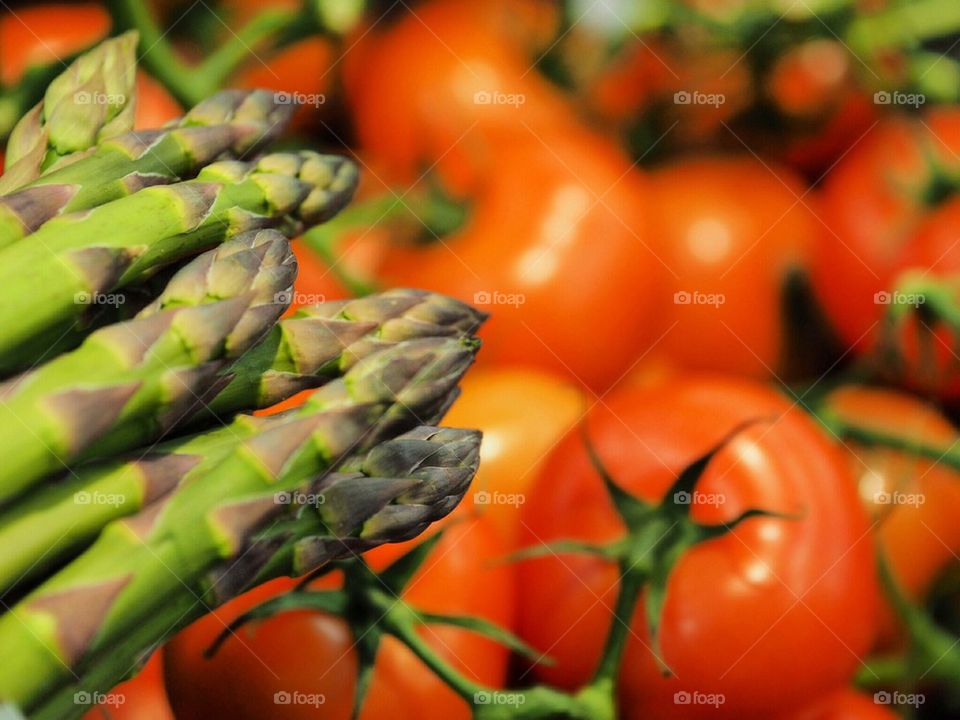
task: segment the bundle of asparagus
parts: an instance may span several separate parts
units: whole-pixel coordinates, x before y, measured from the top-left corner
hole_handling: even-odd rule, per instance
[[[479,433],[435,427],[457,395],[457,384],[479,348],[473,334],[485,316],[451,298],[403,289],[303,308],[281,320],[291,300],[297,265],[287,237],[334,215],[350,199],[358,177],[355,165],[344,158],[308,152],[259,154],[282,130],[290,110],[262,91],[219,93],[165,129],[130,130],[132,40],[125,35],[76,60],[11,138],[12,173],[0,186],[0,353],[0,601],[0,644],[6,661],[0,669],[0,705],[37,718],[79,717],[88,709],[73,698],[106,690],[134,672],[144,657],[184,624],[246,589],[281,575],[297,576],[380,544],[410,539],[457,505],[477,469]],[[260,417],[247,414],[312,388],[311,396],[297,409]],[[89,109],[89,93],[126,95],[122,103]]]

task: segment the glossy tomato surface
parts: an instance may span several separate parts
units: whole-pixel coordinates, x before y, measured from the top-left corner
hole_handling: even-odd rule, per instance
[[[620,674],[622,710],[627,718],[764,717],[844,683],[857,670],[874,637],[879,598],[870,525],[843,455],[804,414],[768,387],[747,381],[703,378],[677,381],[653,388],[626,388],[610,397],[586,419],[590,437],[606,469],[623,489],[651,503],[674,501],[663,497],[679,471],[745,421],[755,420],[716,455],[698,483],[699,501],[691,505],[691,518],[709,524],[729,522],[751,507],[788,516],[751,518],[727,534],[687,549],[668,578],[659,639],[659,656],[674,673],[665,678],[655,660],[640,605],[634,617]],[[557,665],[537,667],[538,677],[571,689],[590,679],[608,628],[619,579],[616,567],[596,557],[552,554],[521,566],[520,631],[526,640],[555,659]],[[625,532],[578,435],[571,435],[550,456],[523,512],[526,544],[535,547],[565,538],[602,542],[619,538]],[[684,697],[723,696],[723,704],[683,703]]]

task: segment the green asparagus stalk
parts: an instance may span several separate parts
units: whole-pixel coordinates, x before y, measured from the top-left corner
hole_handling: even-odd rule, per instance
[[[256,162],[222,161],[204,168],[196,180],[165,186],[151,187],[93,209],[52,219],[26,240],[0,250],[0,327],[5,328],[0,340],[0,371],[14,367],[21,361],[16,348],[34,336],[61,326],[66,330],[83,315],[84,306],[77,299],[105,294],[138,282],[159,267],[219,244],[225,239],[251,229],[287,224],[307,225],[318,222],[347,202],[357,182],[356,166],[344,158],[303,153],[268,155]]]
[[[388,478],[383,483],[364,478],[340,485],[338,476],[329,476],[345,459],[442,414],[455,397],[456,384],[473,359],[477,344],[472,340],[432,339],[405,342],[364,359],[343,378],[318,389],[303,407],[279,424],[241,443],[212,468],[190,470],[175,492],[136,516],[109,524],[93,545],[0,618],[0,644],[12,670],[0,673],[0,701],[12,702],[30,711],[49,693],[66,682],[150,620],[186,588],[197,594],[217,593],[216,588],[244,587],[273,573],[310,568],[348,551],[336,539],[359,533],[362,539],[377,541],[410,534],[398,511],[379,512],[407,496],[416,501],[431,494]],[[275,528],[283,539],[276,552],[253,567],[234,564],[244,579],[234,582],[227,565],[253,550],[252,543],[271,537]],[[320,498],[305,497],[300,505],[288,505],[284,499],[319,487]],[[316,517],[313,534],[302,528],[302,520],[315,510]],[[438,490],[437,479],[428,474],[426,482]],[[425,522],[419,512],[408,516],[416,523]]]
[[[42,101],[24,116],[13,129],[7,146],[6,157],[7,170],[0,179],[0,194],[6,194],[28,183],[46,171],[73,160],[103,140],[129,131],[133,125],[137,33],[130,32],[105,42],[78,58],[59,76],[50,83]]]
[[[289,497],[323,497],[325,502],[310,508],[291,504],[275,527],[277,533],[265,532],[252,536],[251,547],[258,552],[245,552],[242,562],[220,566],[199,582],[197,588],[183,588],[170,597],[133,630],[89,660],[79,678],[48,694],[30,715],[38,720],[79,716],[87,709],[83,702],[95,692],[105,691],[136,669],[146,649],[152,650],[176,631],[228,597],[223,594],[243,585],[234,583],[252,571],[267,579],[289,573],[300,575],[316,566],[350,555],[358,549],[415,537],[431,522],[444,516],[459,502],[477,469],[480,436],[476,431],[419,427],[347,462],[350,468],[311,480]],[[285,566],[279,562],[271,566],[269,548],[282,544],[280,537],[290,544],[303,543],[311,548],[302,558],[310,564]],[[276,552],[284,558],[297,558],[297,553]]]
[[[61,169],[45,173],[16,192],[0,198],[0,248],[13,244],[55,216],[95,207],[132,194],[148,186],[166,184],[195,176],[202,167],[224,155],[241,157],[257,150],[276,138],[285,127],[292,112],[292,105],[277,104],[275,94],[264,90],[245,91],[230,90],[221,92],[202,102],[176,123],[165,129],[133,132],[104,141],[90,154]]]
[[[362,358],[402,341],[430,337],[455,337],[474,333],[486,317],[471,307],[446,296],[418,290],[396,289],[357,299],[323,303],[301,309],[275,326],[264,340],[242,356],[230,369],[231,381],[210,403],[199,411],[195,423],[229,417],[238,412],[269,407],[301,391],[318,387],[332,378],[340,376]]]
[[[128,449],[155,437],[182,418],[215,383],[226,359],[238,357],[271,328],[285,307],[280,301],[290,289],[295,273],[295,262],[286,237],[275,231],[267,230],[240,236],[189,264],[173,278],[164,293],[135,319],[96,331],[76,350],[0,386],[4,396],[0,409],[0,453],[6,457],[0,471],[0,500],[6,500],[88,454]]]
[[[238,410],[273,404],[289,394],[323,384],[344,374],[364,357],[402,341],[430,337],[458,337],[471,334],[483,321],[485,316],[458,301],[424,291],[393,290],[363,299],[331,302],[308,308],[275,326],[266,339],[243,355],[231,368],[232,383],[209,404],[223,417]],[[29,581],[94,539],[99,530],[110,521],[140,511],[146,503],[170,491],[201,455],[207,462],[216,461],[235,444],[282,418],[255,419],[242,415],[231,427],[165,442],[137,457],[79,466],[57,484],[32,493],[0,515],[0,546],[8,549],[0,557],[0,596],[14,584]]]

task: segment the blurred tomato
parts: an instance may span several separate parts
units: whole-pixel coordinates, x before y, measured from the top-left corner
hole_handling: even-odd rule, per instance
[[[505,30],[509,3],[478,4],[467,0],[430,0],[391,22],[358,29],[358,37],[345,56],[344,81],[360,145],[382,161],[395,182],[409,183],[434,164],[447,182],[463,192],[483,170],[499,172],[486,156],[501,130],[529,128],[532,133],[545,126],[562,126],[572,120],[572,111],[553,88],[536,73],[533,61]]]
[[[848,689],[844,689],[829,694],[798,711],[776,716],[778,720],[897,720],[900,716],[887,705],[882,703],[885,693],[879,693],[873,697]]]
[[[483,433],[480,469],[467,496],[461,506],[463,510],[472,509],[488,518],[508,547],[514,547],[520,527],[520,509],[527,499],[529,488],[545,458],[556,444],[574,425],[586,408],[586,398],[566,381],[547,373],[521,369],[488,369],[480,368],[467,375],[462,384],[463,392],[445,418],[445,425],[480,429]]]
[[[819,296],[845,343],[863,352],[875,347],[881,336],[883,314],[899,299],[892,292],[905,271],[916,270],[931,280],[960,272],[960,253],[954,252],[956,222],[960,214],[960,197],[956,197],[954,178],[960,170],[960,108],[939,107],[918,118],[894,115],[879,123],[834,169],[822,187],[822,214],[827,231],[820,232],[814,267],[814,279]],[[901,344],[902,355],[907,364],[906,381],[912,385],[951,396],[960,393],[960,363],[953,355],[950,337],[944,343],[929,337],[930,358],[920,358],[920,349]]]
[[[787,326],[784,311],[784,292],[790,274],[802,270],[807,263],[809,241],[820,228],[802,182],[786,170],[748,157],[710,157],[676,163],[652,173],[651,210],[664,264],[672,284],[670,301],[661,316],[666,334],[656,349],[681,367],[702,370],[716,370],[762,377],[780,373],[792,329]]]
[[[878,525],[876,535],[898,584],[911,597],[921,600],[942,571],[953,562],[960,549],[960,473],[934,459],[921,457],[904,450],[847,441],[850,463],[857,477],[861,496]],[[905,443],[915,442],[946,451],[960,439],[955,428],[936,408],[910,395],[889,390],[847,385],[831,393],[824,403],[829,412],[850,424]],[[888,644],[895,635],[896,622],[891,611],[886,612],[883,640]]]
[[[9,85],[16,83],[29,68],[64,62],[71,56],[95,44],[109,33],[111,25],[110,17],[102,6],[95,4],[66,4],[52,3],[18,7],[15,11],[8,9],[0,15],[0,84]]]
[[[294,119],[294,124],[309,125],[316,122],[319,114],[324,109],[333,81],[334,48],[329,39],[315,36],[299,41],[279,50],[263,59],[256,53],[245,67],[237,73],[231,84],[241,88],[265,88],[277,91],[290,102],[300,105]]]
[[[139,673],[133,678],[118,685],[105,694],[110,702],[92,709],[84,716],[83,720],[175,720],[168,701],[163,679],[162,661],[159,653],[155,653]]]
[[[713,458],[695,489],[703,501],[691,503],[691,518],[702,524],[728,523],[750,507],[789,514],[786,518],[751,518],[723,536],[693,546],[681,554],[668,577],[659,633],[660,655],[673,674],[666,678],[651,653],[642,599],[634,615],[620,672],[622,709],[626,718],[765,717],[847,682],[873,641],[879,596],[869,524],[844,457],[808,417],[767,386],[749,381],[704,378],[673,382],[663,387],[617,391],[586,418],[590,437],[605,468],[623,489],[651,503],[677,501],[663,497],[682,470],[743,422],[768,418],[770,422],[748,426]],[[619,581],[618,567],[593,555],[555,554],[524,562],[519,569],[521,636],[556,660],[555,666],[538,666],[535,671],[543,679],[566,688],[577,688],[593,674],[609,627]],[[579,435],[569,435],[548,458],[522,512],[527,546],[535,547],[568,538],[594,543],[615,542],[625,531]],[[694,692],[724,696],[721,706],[677,702],[675,693]],[[662,562],[675,541],[671,525],[653,538]],[[640,560],[653,556],[650,547],[636,548]]]
[[[464,227],[426,248],[397,248],[385,258],[383,273],[385,282],[430,289],[459,297],[493,313],[480,335],[486,342],[480,362],[538,367],[569,376],[598,391],[611,386],[642,354],[652,339],[660,309],[660,277],[664,270],[650,241],[646,181],[617,149],[583,131],[551,135],[542,142],[520,131],[523,136],[516,144],[497,149],[497,172],[469,202],[470,215]]]
[[[225,625],[246,609],[291,587],[294,581],[282,580],[268,584],[234,600],[180,633],[164,650],[165,668],[171,701],[179,720],[227,717],[236,719],[289,718],[350,718],[357,667],[355,640],[344,620],[321,613],[302,611],[284,613],[246,626],[225,642],[210,661],[202,654]],[[479,518],[452,523],[402,596],[415,607],[428,612],[476,615],[507,628],[513,621],[513,567],[499,561],[506,550],[499,544],[495,532]],[[366,720],[383,718],[452,720],[471,717],[470,708],[402,645],[390,637],[385,639],[378,653],[373,679],[360,718]],[[500,688],[504,684],[509,653],[497,643],[464,630],[450,627],[430,626],[422,631],[425,640],[443,659],[475,682]],[[364,556],[373,567],[382,569],[411,547],[409,543],[378,548]],[[275,694],[285,692],[315,695],[322,699],[322,705],[276,705]],[[325,578],[320,585],[331,588],[336,578]]]
[[[173,98],[162,84],[141,70],[137,72],[135,89],[136,99],[134,125],[135,129],[149,129],[158,128],[180,116],[183,110],[179,103]]]

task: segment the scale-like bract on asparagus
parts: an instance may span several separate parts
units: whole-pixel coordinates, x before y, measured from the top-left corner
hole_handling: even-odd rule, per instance
[[[129,131],[133,125],[137,33],[130,32],[105,42],[78,58],[59,76],[50,83],[41,102],[25,115],[12,130],[6,151],[6,170],[0,179],[0,194],[6,194],[28,183],[46,171],[75,159],[103,140]]]
[[[166,290],[135,319],[96,331],[77,349],[0,386],[0,452],[6,459],[0,467],[0,500],[6,500],[53,473],[64,469],[87,453],[122,452],[157,437],[195,407],[211,387],[215,387],[226,360],[237,357],[268,332],[282,312],[295,275],[295,261],[287,239],[277,231],[267,230],[243,235],[192,261],[171,280]]]
[[[258,150],[276,138],[286,126],[292,112],[292,105],[278,103],[275,94],[264,90],[229,90],[218,93],[199,104],[180,120],[164,129],[132,132],[101,142],[90,154],[62,168],[47,172],[15,192],[0,198],[0,249],[21,239],[57,215],[92,208],[129,195],[148,186],[167,184],[194,177],[204,166],[225,156],[238,158]]]
[[[148,274],[165,265],[217,245],[225,239],[247,230],[282,225],[302,227],[322,220],[349,200],[356,186],[357,167],[346,158],[304,152],[268,155],[254,163],[223,161],[205,167],[195,180],[165,186],[151,187],[93,209],[52,219],[28,238],[0,251],[0,327],[5,328],[0,340],[0,371],[18,366],[17,346],[34,336],[64,325],[67,330],[87,308],[81,299],[95,298],[144,279]]]
[[[206,407],[200,409],[197,421],[216,417],[225,418],[239,411],[269,407],[301,391],[320,386],[329,379],[341,375],[360,359],[399,342],[418,338],[468,335],[474,333],[484,321],[485,315],[471,307],[447,296],[418,290],[395,289],[357,299],[328,302],[304,308],[277,324],[263,341],[242,356],[230,369],[231,381]]]
[[[343,554],[335,539],[358,531],[362,540],[379,541],[410,534],[399,512],[378,512],[404,497],[421,506],[433,495],[446,508],[466,480],[461,477],[441,488],[428,472],[424,491],[395,482],[369,485],[370,491],[351,494],[340,476],[316,485],[317,478],[338,468],[346,459],[442,415],[456,396],[456,386],[479,347],[474,339],[444,339],[411,340],[370,356],[353,367],[346,376],[317,390],[299,410],[232,449],[213,468],[193,469],[176,490],[134,517],[112,522],[83,554],[51,577],[0,618],[0,645],[18,672],[0,674],[0,701],[10,701],[29,711],[58,686],[69,682],[94,657],[123,641],[185,590],[199,594],[207,591],[212,571],[224,584],[223,564],[249,549],[252,539],[300,509],[279,500],[316,487],[332,493],[330,506],[320,510],[313,535],[288,528],[287,540],[297,539],[293,550],[285,543],[276,551],[283,556],[276,567],[299,569]],[[418,511],[408,516],[415,527],[421,525],[431,513]],[[244,575],[255,581],[264,577],[258,568],[244,568]],[[260,568],[271,566],[273,555],[261,559]],[[324,539],[316,545],[308,540],[316,534]],[[366,486],[369,477],[351,479]],[[145,646],[157,640],[140,637]]]

